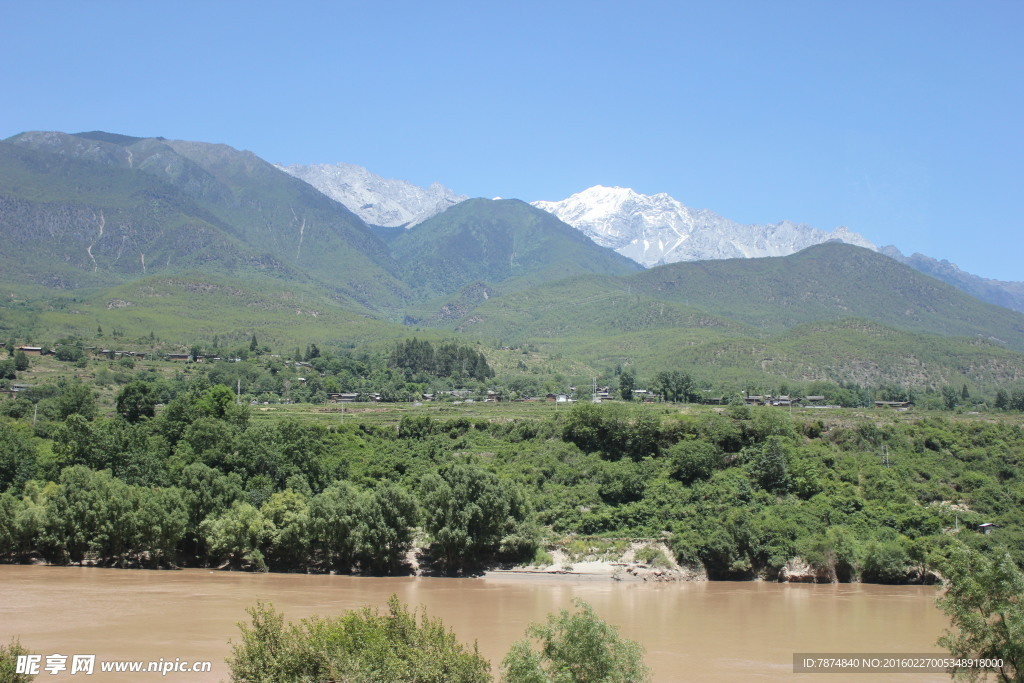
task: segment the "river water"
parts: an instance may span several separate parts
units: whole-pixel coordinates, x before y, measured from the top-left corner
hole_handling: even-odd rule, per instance
[[[228,680],[228,639],[238,639],[237,622],[246,620],[245,608],[260,600],[271,603],[289,619],[336,614],[366,605],[383,607],[392,593],[411,606],[425,606],[430,616],[439,617],[465,642],[478,641],[481,652],[496,665],[531,622],[542,621],[547,613],[571,607],[574,597],[588,601],[602,618],[619,627],[620,634],[643,644],[656,681],[727,680],[781,680],[850,682],[856,680],[947,681],[946,674],[830,675],[793,674],[793,653],[940,653],[935,641],[949,623],[934,604],[935,587],[896,587],[854,584],[808,585],[755,582],[631,583],[558,577],[502,576],[464,579],[407,577],[385,578],[238,573],[202,570],[159,571],[29,566],[0,566],[0,641],[16,636],[31,653],[46,654],[96,654],[96,660],[213,661],[211,674],[101,673],[98,666],[92,676],[42,673],[36,680],[132,681],[137,680],[206,681]]]

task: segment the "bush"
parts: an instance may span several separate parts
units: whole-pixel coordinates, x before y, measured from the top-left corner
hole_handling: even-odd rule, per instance
[[[389,600],[386,615],[367,608],[326,619],[314,617],[297,624],[285,624],[283,616],[268,605],[259,604],[248,610],[253,625],[239,624],[242,642],[232,645],[232,654],[228,659],[232,681],[258,683],[284,683],[303,681],[344,681],[348,683],[370,683],[375,681],[430,683],[482,683],[490,681],[490,663],[479,654],[475,646],[470,651],[438,620],[411,612],[393,595]]]
[[[704,441],[692,440],[685,440],[676,444],[669,449],[667,453],[671,466],[671,475],[683,483],[689,485],[696,481],[708,479],[722,463],[721,454],[715,446]]]
[[[527,638],[516,642],[502,662],[502,683],[637,683],[650,680],[650,673],[643,660],[643,649],[638,643],[620,638],[615,627],[601,620],[587,603],[577,599],[574,603],[579,611],[574,614],[562,609],[558,615],[549,615],[545,625],[534,624],[527,631]],[[531,647],[530,636],[540,641],[539,652]]]
[[[16,639],[12,639],[6,646],[0,646],[0,682],[7,683],[20,683],[30,681],[34,678],[32,675],[16,673],[17,656],[30,654]]]
[[[656,568],[663,568],[667,569],[672,567],[672,564],[663,551],[655,546],[651,545],[647,545],[637,551],[634,556],[636,561],[643,563]]]
[[[1003,659],[1003,667],[954,669],[954,675],[963,676],[971,680],[982,678],[984,672],[995,672],[1001,681],[1020,681],[1024,675],[1024,611],[1020,608],[1024,600],[1024,575],[1007,553],[991,559],[962,545],[952,548],[947,558],[940,563],[940,569],[948,584],[948,591],[936,602],[950,619],[953,630],[947,631],[938,641],[938,645],[948,649],[957,659]]]

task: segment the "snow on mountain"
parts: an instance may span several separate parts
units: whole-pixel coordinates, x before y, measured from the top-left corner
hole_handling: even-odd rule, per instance
[[[344,163],[328,164],[276,166],[280,169],[310,184],[324,194],[342,204],[369,224],[388,227],[410,227],[426,220],[467,199],[436,182],[426,188],[420,187],[403,180],[387,179],[372,173],[360,166]]]
[[[878,248],[862,236],[842,226],[829,233],[809,226],[788,221],[764,225],[743,225],[706,210],[696,210],[688,207],[666,194],[644,195],[627,188],[598,186],[589,188],[562,201],[538,201],[532,203],[588,235],[596,242],[649,267],[680,261],[777,256],[789,255],[812,245],[835,240],[872,249]]]

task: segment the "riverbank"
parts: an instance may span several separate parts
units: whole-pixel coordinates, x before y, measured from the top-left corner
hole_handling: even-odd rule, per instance
[[[507,576],[541,576],[583,580],[605,580],[655,583],[685,581],[708,581],[707,573],[700,567],[685,567],[676,562],[667,546],[662,542],[629,540],[623,548],[623,541],[598,539],[596,548],[593,544],[583,547],[579,540],[552,547],[544,551],[547,561],[542,563],[490,569],[483,574],[488,577]]]

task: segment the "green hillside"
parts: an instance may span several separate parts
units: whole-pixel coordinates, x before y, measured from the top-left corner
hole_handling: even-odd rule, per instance
[[[94,134],[26,133],[0,142],[0,219],[6,239],[0,259],[0,274],[5,281],[39,283],[55,289],[71,289],[113,283],[149,275],[193,270],[243,278],[259,273],[285,281],[312,282],[374,310],[389,311],[407,296],[406,287],[391,274],[395,267],[385,246],[347,209],[253,155],[218,145]]]
[[[25,133],[0,142],[0,307],[0,331],[9,339],[89,338],[101,327],[135,339],[153,335],[181,345],[210,339],[245,340],[255,331],[263,342],[286,351],[313,342],[335,348],[384,344],[407,336],[467,338],[492,349],[531,349],[500,367],[507,377],[579,368],[608,376],[625,367],[647,378],[666,368],[684,368],[718,386],[817,380],[903,387],[990,386],[1024,379],[1024,315],[980,301],[878,253],[837,243],[819,245],[787,257],[670,264],[647,271],[540,210],[516,200],[471,199],[385,241],[346,208],[248,152],[221,145],[94,132],[74,134]]]
[[[677,263],[650,269],[627,280],[636,290],[654,298],[701,307],[749,325],[776,332],[807,322],[856,318],[871,320],[904,330],[955,336],[981,336],[1024,351],[1024,314],[988,304],[873,251],[840,243],[828,243],[814,246],[788,257]]]
[[[471,283],[501,283],[500,291],[511,291],[584,273],[598,273],[611,277],[640,271],[641,266],[609,249],[599,247],[581,233],[547,213],[518,200],[471,199],[461,203],[398,236],[390,244],[407,283],[427,297],[452,293]]]

